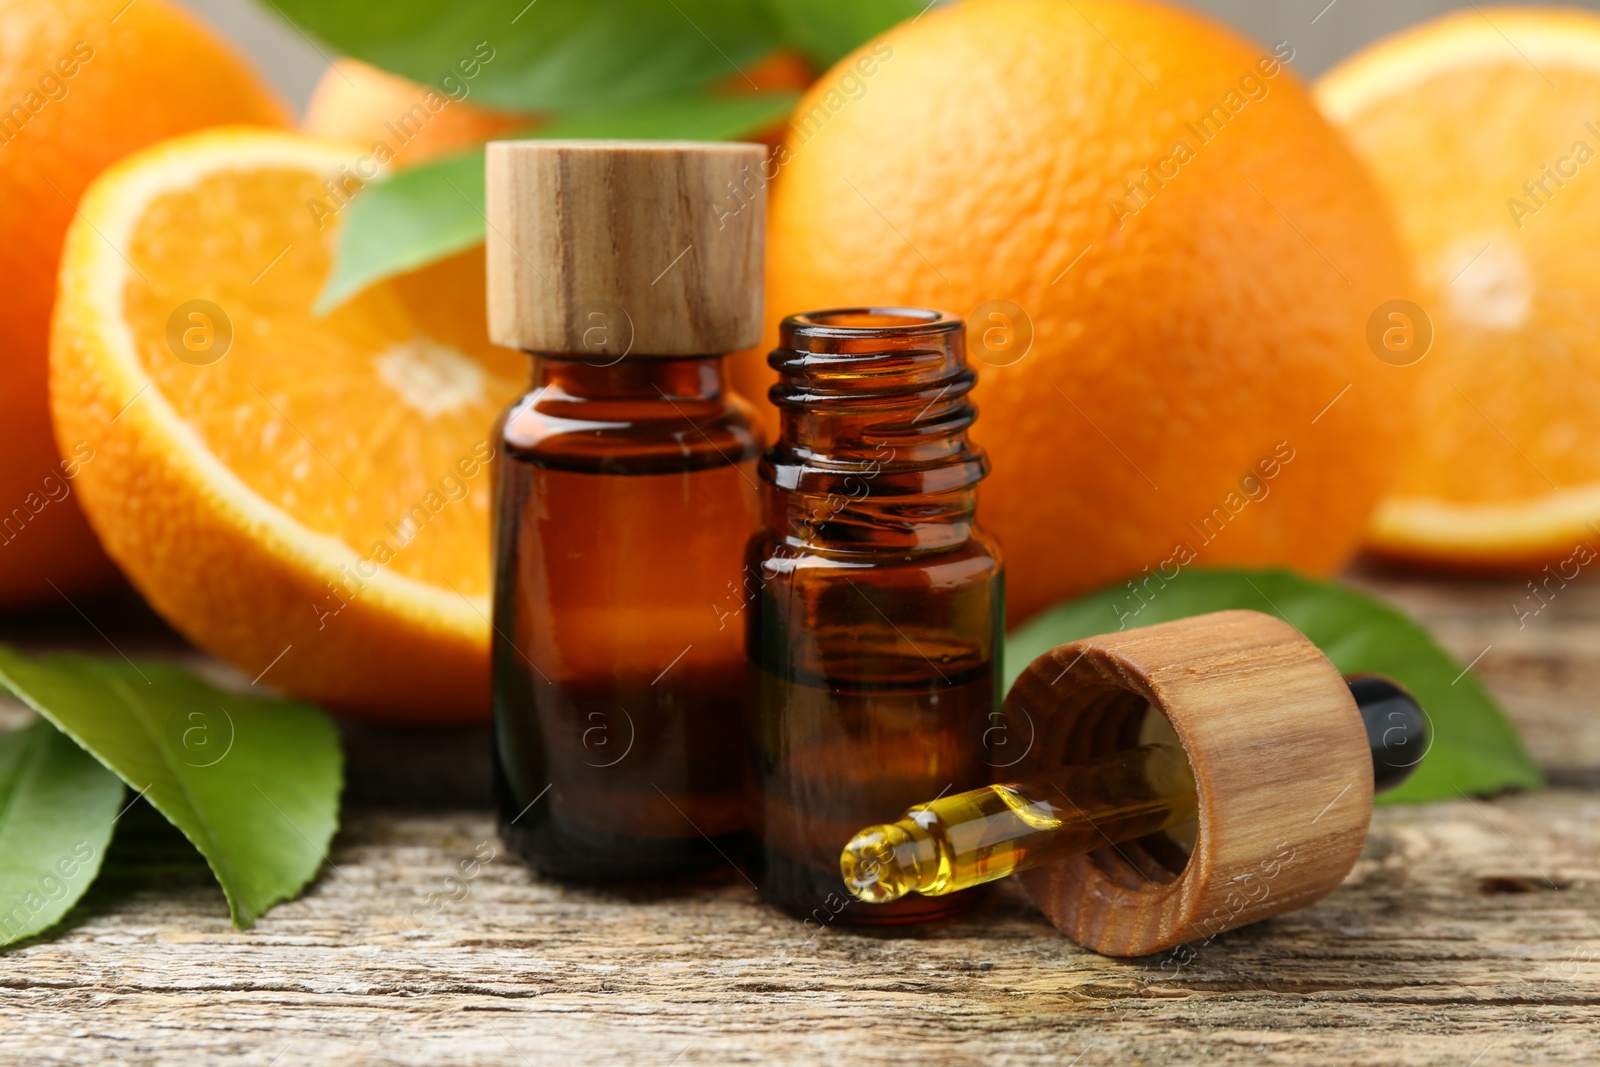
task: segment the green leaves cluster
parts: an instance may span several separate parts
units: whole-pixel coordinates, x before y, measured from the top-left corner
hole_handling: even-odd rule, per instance
[[[919,0],[457,0],[385,0],[263,0],[267,5],[333,49],[476,104],[544,113],[549,119],[525,136],[552,138],[731,139],[772,127],[792,110],[797,94],[784,92],[729,93],[723,86],[749,81],[745,70],[777,49],[788,48],[823,70],[864,42],[925,9]],[[476,150],[461,157],[423,165],[365,190],[344,213],[339,261],[317,305],[323,312],[385,277],[425,265],[483,240],[483,152]]]
[[[1413,802],[1541,786],[1542,778],[1511,723],[1477,678],[1438,645],[1425,629],[1402,613],[1348,586],[1305,578],[1285,570],[1192,569],[1156,587],[1117,585],[1046,611],[1010,635],[1006,646],[1007,687],[1035,657],[1060,644],[1089,636],[1221,610],[1248,609],[1276,615],[1300,629],[1345,674],[1376,673],[1402,684],[1417,700],[1429,718],[1433,735],[1432,746],[1407,783],[1380,798],[1380,802]]]
[[[0,946],[31,936],[57,923],[94,879],[130,787],[177,827],[202,854],[224,891],[235,926],[247,928],[272,905],[297,894],[319,870],[336,827],[343,769],[337,733],[328,717],[310,705],[218,690],[171,664],[104,660],[66,652],[32,659],[0,645],[0,686],[37,711],[41,718],[24,729],[0,736]]]
[[[269,6],[333,49],[421,83],[447,89],[446,78],[459,75],[458,62],[486,43],[496,56],[473,78],[472,91],[479,103],[512,110],[563,111],[639,102],[689,91],[742,75],[743,70],[778,48],[790,48],[824,69],[863,42],[924,9],[916,0],[515,0],[388,0],[379,6],[367,0],[270,0]]]

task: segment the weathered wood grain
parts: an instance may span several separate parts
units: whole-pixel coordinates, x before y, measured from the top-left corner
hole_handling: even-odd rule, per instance
[[[103,878],[55,934],[0,956],[0,1063],[482,1064],[938,1063],[1015,1064],[1591,1064],[1600,1060],[1600,724],[1593,695],[1600,665],[1600,594],[1575,581],[1523,628],[1507,605],[1521,581],[1451,585],[1363,570],[1356,580],[1423,617],[1465,659],[1492,645],[1475,668],[1506,702],[1558,785],[1544,793],[1377,810],[1364,854],[1342,887],[1314,906],[1193,946],[1193,954],[1114,962],[1073,947],[1009,885],[964,919],[900,933],[805,927],[756,901],[752,888],[732,872],[694,884],[609,890],[543,881],[500,852],[483,800],[484,735],[348,729],[353,798],[327,868],[306,897],[273,910],[250,932],[232,931],[222,897],[191,850],[148,812],[135,808],[120,827]],[[99,641],[92,631],[59,619],[7,629],[5,639],[46,644]],[[167,641],[151,626],[146,652]],[[469,866],[486,844],[495,858]]]
[[[803,927],[762,905],[736,876],[668,891],[605,892],[541,881],[500,853],[420,926],[414,912],[494,836],[487,816],[352,812],[329,871],[303,900],[276,909],[251,933],[231,931],[222,898],[181,845],[146,827],[124,839],[109,872],[58,940],[29,946],[0,964],[0,1062],[211,1062],[376,1063],[743,1062],[815,1062],[832,1058],[1002,1064],[1079,1062],[1364,1063],[1592,1063],[1600,1048],[1600,866],[1592,845],[1600,798],[1561,791],[1497,801],[1378,811],[1370,846],[1346,885],[1318,906],[1216,939],[1180,967],[1174,957],[1114,962],[1072,947],[1009,888],[971,918],[900,936]]]

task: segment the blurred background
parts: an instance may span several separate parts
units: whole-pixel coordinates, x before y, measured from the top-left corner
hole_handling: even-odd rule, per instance
[[[1361,46],[1388,33],[1464,5],[1458,0],[1309,0],[1183,0],[1188,6],[1209,12],[1265,43],[1287,40],[1296,48],[1296,65],[1302,77],[1312,79]],[[325,47],[306,38],[256,0],[182,0],[246,49],[299,113],[303,111],[315,85],[332,56]],[[1569,4],[1600,9],[1600,0],[1565,0]]]

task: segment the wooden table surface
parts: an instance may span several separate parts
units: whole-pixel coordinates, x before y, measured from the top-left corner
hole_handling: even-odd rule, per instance
[[[487,804],[487,733],[345,729],[351,781],[330,864],[303,898],[274,909],[249,933],[232,930],[222,895],[193,851],[151,812],[137,808],[122,822],[101,878],[57,932],[0,956],[0,1063],[168,1064],[639,1064],[648,1067],[720,1063],[1029,1064],[1596,1064],[1600,1055],[1600,585],[1580,578],[1520,625],[1514,610],[1527,578],[1466,583],[1360,570],[1353,580],[1414,613],[1479,673],[1507,706],[1551,781],[1543,793],[1379,809],[1364,856],[1343,887],[1316,906],[1213,940],[1181,969],[1160,958],[1120,961],[1095,956],[1062,939],[1009,885],[967,917],[934,927],[885,934],[803,926],[757,901],[753,888],[732,870],[693,884],[599,891],[541,880],[503,852]],[[100,641],[78,618],[66,614],[7,623],[0,637],[36,647]],[[146,616],[113,603],[89,609],[123,614],[118,642],[126,651],[173,652],[174,639]],[[446,882],[461,860],[495,852],[460,889]]]

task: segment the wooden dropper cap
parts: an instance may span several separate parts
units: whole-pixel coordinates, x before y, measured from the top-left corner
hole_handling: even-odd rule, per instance
[[[1106,955],[1140,956],[1195,941],[1309,904],[1333,892],[1358,859],[1366,835],[1374,794],[1374,762],[1366,726],[1344,677],[1310,640],[1279,618],[1237,609],[1070,642],[1039,656],[1020,675],[1001,708],[1004,737],[1026,739],[1026,754],[1004,772],[1010,780],[1023,780],[1137,745],[1149,710],[1163,715],[1189,758],[1198,801],[1198,830],[1187,858],[1159,836],[1106,847],[1019,874],[1023,887],[1051,921],[1074,941]]]
[[[488,332],[496,344],[542,353],[609,358],[714,355],[754,346],[762,335],[766,147],[754,143],[520,140],[490,143],[486,152]]]

